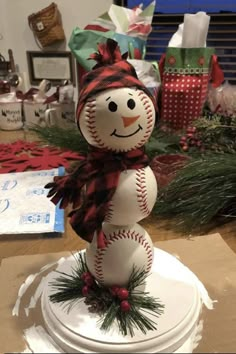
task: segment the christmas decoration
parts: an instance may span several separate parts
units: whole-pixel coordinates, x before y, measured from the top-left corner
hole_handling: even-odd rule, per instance
[[[202,110],[207,97],[207,92],[210,80],[215,88],[220,86],[224,80],[224,75],[219,65],[213,48],[206,47],[206,42],[210,19],[210,16],[202,11],[195,14],[185,14],[183,23],[171,38],[165,53],[161,57],[159,64],[162,79],[161,102],[161,120],[169,123],[172,129],[179,130],[186,128],[191,124],[202,114]],[[183,146],[183,150],[187,151],[187,146]],[[198,36],[194,35],[198,32]]]
[[[236,154],[236,117],[224,116],[217,114],[212,114],[206,108],[205,112],[205,116],[199,119],[195,124],[196,133],[200,139],[201,145],[201,150],[206,153],[227,153]]]
[[[193,125],[180,132],[169,131],[168,126],[162,124],[156,126],[151,137],[145,146],[147,154],[151,161],[151,166],[157,179],[159,188],[161,189],[167,186],[176,176],[177,172],[181,172],[181,178],[190,170],[182,169],[185,164],[192,163],[196,160],[196,166],[204,173],[205,166],[208,165],[209,178],[203,184],[205,188],[202,199],[193,199],[194,194],[189,194],[185,191],[190,185],[199,182],[199,176],[193,173],[188,181],[189,185],[182,185],[181,191],[185,197],[183,204],[183,212],[175,206],[172,211],[172,205],[176,205],[179,195],[174,191],[179,182],[179,178],[171,189],[173,192],[171,200],[167,195],[172,192],[166,191],[159,196],[155,206],[154,213],[157,217],[168,216],[172,217],[174,215],[182,221],[179,225],[189,232],[196,231],[200,232],[206,228],[211,228],[219,218],[218,208],[212,209],[213,213],[210,218],[202,220],[202,216],[206,211],[202,201],[209,193],[215,201],[214,176],[214,170],[210,171],[209,168],[214,167],[217,160],[224,166],[224,156],[233,167],[234,161],[234,155],[236,151],[236,118],[211,113],[207,107],[204,108],[204,116],[198,118]],[[74,131],[69,134],[68,140],[76,142],[77,136],[79,142],[77,146],[74,144],[77,150],[86,153],[81,135]],[[52,144],[56,143],[61,147],[61,134],[57,132],[51,141]],[[222,169],[222,187],[228,180],[228,175]],[[43,131],[45,141],[48,141],[52,135],[49,129],[47,132]],[[231,216],[220,218],[221,222],[229,222],[233,220]],[[193,210],[196,210],[199,219],[191,216]],[[233,202],[233,198],[227,200],[228,208]],[[187,202],[191,204],[191,208],[188,212]],[[42,137],[41,131],[36,132]],[[233,196],[236,195],[232,188]],[[187,146],[187,150],[182,148]]]
[[[80,209],[71,212],[71,223],[76,232],[82,237],[91,242],[94,236],[94,231],[97,230],[98,246],[105,247],[105,242],[101,226],[103,221],[112,214],[114,220],[125,205],[114,200],[112,208],[116,205],[117,210],[111,210],[110,202],[116,191],[118,200],[123,193],[119,193],[118,180],[122,171],[129,169],[134,172],[134,176],[128,177],[131,181],[135,176],[136,170],[147,168],[143,172],[151,171],[148,166],[148,160],[141,147],[145,144],[151,134],[154,124],[155,111],[151,94],[138,79],[131,64],[124,60],[120,53],[116,42],[108,40],[107,44],[99,44],[99,53],[92,57],[98,61],[94,69],[85,76],[83,89],[80,94],[77,112],[78,120],[82,134],[92,147],[87,162],[81,164],[73,174],[62,179],[58,179],[46,187],[51,189],[48,195],[53,197],[52,201],[56,203],[61,200],[63,207],[68,203],[68,188],[75,179],[77,179],[76,186],[79,191],[88,182],[87,199]],[[153,179],[154,175],[150,172],[150,182],[152,179],[153,187],[150,205],[145,206],[145,212],[140,212],[138,216],[134,215],[132,221],[133,223],[148,215],[155,201],[155,194],[156,184]],[[74,207],[78,206],[80,202],[79,196],[72,196]],[[98,192],[102,188],[103,192],[100,197]],[[140,118],[144,119],[139,123],[135,122]],[[118,225],[113,219],[112,224]],[[91,177],[95,182],[90,183]],[[145,175],[141,177],[145,182]],[[132,89],[135,85],[138,89]],[[142,208],[137,205],[136,209]],[[124,102],[124,97],[128,98]]]
[[[154,247],[151,239],[146,231],[138,222],[149,216],[154,206],[157,196],[157,180],[149,164],[158,152],[184,154],[180,141],[181,136],[170,136],[168,127],[162,127],[161,133],[167,140],[155,141],[155,133],[148,144],[156,122],[156,102],[151,93],[139,79],[133,66],[120,51],[117,43],[112,40],[98,44],[98,52],[90,57],[98,63],[91,71],[84,75],[77,107],[77,123],[80,131],[76,149],[86,141],[85,156],[67,175],[55,178],[44,187],[49,188],[48,197],[61,208],[72,207],[69,217],[71,225],[75,232],[88,243],[86,250],[78,252],[85,257],[77,266],[75,259],[68,257],[55,269],[59,274],[52,272],[48,274],[42,296],[41,308],[46,328],[57,344],[65,351],[88,352],[116,352],[120,351],[135,352],[175,352],[180,349],[187,339],[193,341],[203,302],[199,286],[185,266],[182,274],[173,257]],[[182,303],[177,309],[175,303]],[[69,142],[62,138],[64,145]],[[196,132],[191,126],[191,134]],[[149,155],[145,154],[145,145]]]
[[[178,221],[175,225],[184,226],[189,232],[200,228],[220,219],[221,222],[229,222],[236,217],[236,154],[218,154],[206,155],[202,158],[193,160],[180,170],[177,175],[160,195],[159,200],[154,209],[154,213],[159,216],[176,217]]]
[[[88,153],[89,147],[86,141],[79,131],[75,129],[67,129],[65,135],[65,130],[60,127],[56,125],[52,127],[47,127],[35,126],[30,128],[31,131],[36,133],[40,138],[44,142],[51,145],[51,146],[58,147],[62,149],[68,149],[77,153],[86,155]]]
[[[86,141],[79,131],[74,130],[67,130],[65,135],[65,130],[59,127],[47,127],[43,128],[39,126],[35,126],[32,130],[46,143],[60,148],[69,149],[80,154],[87,155],[89,151],[89,147]],[[145,151],[148,156],[150,160],[154,157],[160,154],[168,154],[181,153],[182,151],[181,147],[179,143],[180,141],[181,133],[175,134],[164,127],[158,124],[154,129],[152,134],[149,139],[145,145]]]
[[[73,209],[69,215],[71,225],[77,234],[89,243],[85,256],[87,269],[83,264],[80,279],[76,276],[80,290],[71,293],[75,300],[82,296],[86,298],[85,304],[92,304],[93,310],[100,309],[106,310],[106,314],[102,313],[103,322],[101,329],[108,330],[116,317],[122,335],[132,334],[135,327],[144,332],[156,329],[154,322],[143,313],[139,312],[139,308],[158,310],[159,304],[146,293],[140,290],[134,292],[135,285],[142,285],[153,264],[153,245],[148,233],[137,222],[149,215],[156,201],[157,189],[156,177],[149,166],[149,161],[143,147],[153,131],[155,120],[155,102],[150,92],[138,78],[132,65],[121,54],[115,41],[109,40],[98,45],[98,52],[91,56],[97,63],[92,71],[85,75],[77,108],[77,120],[82,135],[89,146],[85,159],[68,175],[56,178],[45,187],[49,189],[48,197],[63,209],[71,202]],[[56,284],[58,292],[50,299],[64,301],[69,289],[66,285],[62,295],[60,291],[62,285]],[[94,297],[94,291],[102,300],[103,306],[97,306]]]
[[[70,162],[83,159],[81,155],[75,152],[68,150],[63,150],[59,148],[49,146],[43,146],[38,143],[34,142],[26,142],[20,140],[10,144],[0,144],[0,173],[21,172],[28,170],[44,170],[60,166],[64,166],[66,168],[70,167]]]
[[[148,295],[145,291],[140,290],[140,286],[144,284],[148,273],[142,270],[133,269],[126,288],[121,288],[117,286],[105,287],[98,283],[89,271],[87,267],[85,256],[82,252],[74,255],[76,264],[71,275],[58,272],[59,275],[51,285],[56,292],[49,298],[53,302],[63,303],[70,312],[77,302],[83,299],[88,307],[90,312],[100,314],[101,318],[99,322],[100,328],[106,331],[110,329],[115,320],[118,324],[120,332],[124,335],[131,334],[129,335],[134,336],[133,327],[139,328],[144,333],[157,327],[156,323],[148,318],[145,314],[150,313],[158,318],[164,312],[164,305],[157,299]]]

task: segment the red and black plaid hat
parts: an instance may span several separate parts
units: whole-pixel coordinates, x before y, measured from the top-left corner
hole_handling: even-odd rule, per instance
[[[90,58],[98,61],[93,70],[84,75],[77,108],[77,121],[85,103],[89,98],[107,89],[126,87],[136,87],[146,92],[146,93],[153,101],[155,108],[156,104],[150,92],[138,78],[134,68],[126,59],[128,54],[121,55],[119,47],[117,42],[109,38],[107,42],[98,45],[98,53],[92,54]]]

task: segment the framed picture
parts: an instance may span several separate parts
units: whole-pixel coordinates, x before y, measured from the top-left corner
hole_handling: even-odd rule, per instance
[[[62,80],[70,80],[75,86],[76,82],[75,75],[75,62],[71,52],[68,51],[54,52],[27,51],[27,56],[29,75],[30,83],[33,85],[37,85],[44,79],[48,80],[55,86],[61,83]]]

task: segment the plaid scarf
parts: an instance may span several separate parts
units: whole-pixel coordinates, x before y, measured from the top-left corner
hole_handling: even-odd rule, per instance
[[[77,208],[69,214],[71,226],[80,237],[90,243],[96,230],[97,236],[97,244],[98,248],[103,248],[106,244],[106,240],[102,230],[102,224],[105,218],[111,200],[116,190],[119,180],[120,173],[127,169],[139,169],[148,166],[148,158],[143,149],[138,149],[123,153],[116,153],[101,149],[92,148],[87,157],[71,175],[61,177],[55,176],[53,182],[46,185],[45,187],[50,189],[48,196],[54,204],[60,203],[59,207],[64,208],[71,202],[73,208]],[[83,187],[86,186],[86,189],[83,196]]]

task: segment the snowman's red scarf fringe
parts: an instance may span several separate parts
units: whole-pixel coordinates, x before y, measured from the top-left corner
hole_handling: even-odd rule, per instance
[[[73,228],[78,235],[86,241],[91,242],[96,230],[97,236],[97,245],[99,249],[105,247],[106,241],[105,237],[102,231],[102,224],[104,220],[111,200],[116,190],[121,172],[127,169],[139,169],[148,166],[148,158],[143,149],[137,149],[123,153],[116,153],[100,149],[93,148],[87,157],[72,174],[60,177],[61,176],[54,177],[54,181],[44,187],[50,189],[48,196],[54,204],[60,203],[59,207],[64,208],[70,203],[74,209],[69,215],[71,217],[70,222]],[[86,184],[86,190],[82,189]]]

